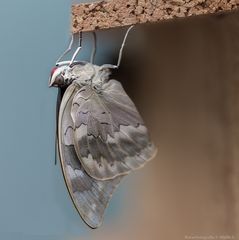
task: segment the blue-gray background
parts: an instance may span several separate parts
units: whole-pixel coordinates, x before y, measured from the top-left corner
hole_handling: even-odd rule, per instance
[[[70,15],[71,2],[67,0],[56,0],[44,1],[34,0],[12,1],[2,0],[0,7],[0,75],[1,79],[0,96],[0,107],[1,111],[0,126],[1,137],[0,142],[0,154],[1,158],[0,171],[0,239],[9,240],[52,240],[67,239],[71,236],[89,237],[90,231],[82,222],[73,206],[66,190],[59,165],[54,167],[54,138],[56,89],[48,89],[48,82],[49,73],[56,59],[66,46],[69,37]],[[106,223],[117,217],[119,211],[122,206],[122,186],[114,197],[105,217]],[[89,54],[89,47],[85,47],[86,51],[80,56],[87,59]],[[108,41],[106,53],[111,47]],[[107,55],[98,54],[102,57]],[[98,57],[101,61],[105,60]]]

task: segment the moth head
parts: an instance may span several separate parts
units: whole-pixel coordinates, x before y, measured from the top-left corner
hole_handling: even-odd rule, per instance
[[[68,77],[67,77],[66,73],[68,66],[66,65],[56,65],[51,71],[51,73],[49,81],[49,87],[61,87],[59,88],[66,86],[68,81]]]

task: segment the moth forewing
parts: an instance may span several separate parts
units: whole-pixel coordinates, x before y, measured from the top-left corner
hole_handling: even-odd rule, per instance
[[[74,143],[77,154],[86,172],[92,177],[98,180],[106,180],[113,179],[118,176],[122,176],[127,174],[133,170],[140,168],[147,162],[155,156],[156,148],[150,141],[147,128],[145,126],[141,117],[132,101],[126,93],[120,83],[115,80],[110,80],[103,83],[100,90],[98,91],[88,85],[79,90],[73,99],[71,114],[74,124]]]
[[[68,87],[63,97],[60,108],[59,115],[58,133],[59,135],[59,150],[62,170],[66,184],[68,190],[72,200],[77,210],[84,221],[92,228],[96,228],[100,226],[103,220],[104,212],[112,196],[113,192],[119,183],[122,178],[120,177],[114,179],[109,181],[98,181],[92,178],[85,172],[77,155],[75,149],[73,139],[73,122],[70,114],[72,106],[72,100],[77,92],[80,88],[78,85],[74,83]]]

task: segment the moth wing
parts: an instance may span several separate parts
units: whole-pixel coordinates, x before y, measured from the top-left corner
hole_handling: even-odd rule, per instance
[[[81,216],[84,221],[92,228],[96,228],[100,226],[103,220],[104,212],[113,193],[115,189],[119,184],[122,177],[119,177],[112,180],[104,181],[99,181],[89,176],[83,168],[81,163],[77,156],[74,146],[73,135],[73,122],[70,113],[72,104],[72,100],[75,94],[79,89],[79,88],[72,83],[67,89],[63,97],[62,102],[60,107],[59,118],[59,132],[58,130],[59,138],[59,150],[62,170],[67,187],[72,200],[77,210]]]
[[[79,158],[88,174],[94,178],[100,180],[114,179],[115,177],[128,174],[132,170],[142,167],[147,162],[154,157],[156,150],[155,146],[150,141],[148,131],[143,122],[143,121],[134,104],[124,90],[121,84],[115,80],[111,80],[104,84],[101,92],[94,91],[90,86],[86,86],[79,90],[74,97],[71,113],[74,124],[74,132],[75,148]]]

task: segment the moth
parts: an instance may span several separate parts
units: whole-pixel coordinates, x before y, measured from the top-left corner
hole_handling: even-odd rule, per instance
[[[81,47],[82,34],[80,32],[79,45],[72,58],[71,61],[57,61],[56,67],[53,68],[49,82],[49,87],[58,87],[57,128],[57,144],[62,170],[68,191],[73,202],[82,219],[92,228],[96,228],[100,226],[103,220],[103,215],[115,189],[116,189],[123,177],[132,171],[141,167],[156,155],[156,146],[150,141],[148,131],[135,105],[123,88],[120,82],[110,78],[111,69],[119,68],[122,55],[122,51],[128,34],[132,27],[130,27],[127,32],[121,47],[117,65],[106,64],[99,66],[93,63],[96,48],[96,44],[92,56],[91,62],[75,61],[76,55],[80,51]],[[60,59],[72,48],[73,37],[70,44],[66,52],[60,58]],[[94,32],[94,39],[96,43],[96,37]]]

